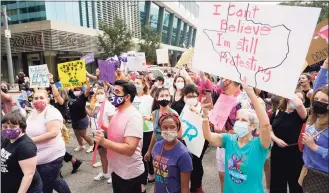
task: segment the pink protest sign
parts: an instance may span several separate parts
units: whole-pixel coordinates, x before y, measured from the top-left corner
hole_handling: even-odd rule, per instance
[[[219,130],[222,130],[225,124],[232,109],[236,104],[237,99],[236,98],[235,96],[228,96],[224,94],[221,94],[216,103],[213,109],[209,113],[209,118],[210,122],[214,124]]]

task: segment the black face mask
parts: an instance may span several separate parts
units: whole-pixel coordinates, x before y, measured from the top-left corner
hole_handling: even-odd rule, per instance
[[[312,105],[313,105],[313,111],[317,114],[325,114],[328,110],[328,104],[318,101],[314,101]]]
[[[1,88],[1,91],[5,93],[8,93],[8,89],[4,88]]]
[[[164,100],[159,100],[158,103],[160,106],[165,107],[168,105],[169,105],[170,101],[166,99],[162,99]]]

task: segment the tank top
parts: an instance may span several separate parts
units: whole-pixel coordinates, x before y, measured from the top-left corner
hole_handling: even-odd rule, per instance
[[[180,115],[185,105],[184,99],[183,95],[178,101],[175,101],[175,92],[174,94],[173,101],[171,105],[171,108],[175,110],[178,114],[179,115]]]
[[[311,106],[311,102],[309,98],[308,99],[307,94],[310,90],[311,89],[304,91],[303,89],[303,91],[305,98],[304,104],[305,108],[309,108]]]
[[[161,135],[161,128],[159,126],[159,117],[160,119],[159,113],[159,109],[158,109],[154,111],[155,113],[155,117],[154,126],[153,124],[154,131],[156,142],[157,142],[163,139],[163,137]],[[170,108],[169,111],[169,113],[175,113],[175,110],[174,110]]]

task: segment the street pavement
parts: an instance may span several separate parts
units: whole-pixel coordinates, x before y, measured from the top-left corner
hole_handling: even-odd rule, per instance
[[[111,193],[113,192],[111,184],[107,184],[107,180],[99,181],[94,181],[93,179],[97,174],[101,172],[101,167],[97,168],[93,168],[91,165],[91,161],[92,153],[87,155],[84,151],[82,152],[73,152],[73,148],[77,147],[77,142],[73,133],[71,136],[71,143],[67,145],[67,151],[73,154],[75,158],[82,160],[83,162],[77,173],[71,174],[72,167],[71,163],[64,163],[62,170],[62,174],[65,180],[68,184],[70,188],[72,193]],[[208,149],[203,159],[204,172],[203,183],[204,191],[207,193],[219,193],[220,189],[220,185],[219,180],[217,169],[216,170],[215,148],[208,148]],[[147,193],[153,193],[153,184],[147,184]],[[99,157],[96,159],[99,160]]]

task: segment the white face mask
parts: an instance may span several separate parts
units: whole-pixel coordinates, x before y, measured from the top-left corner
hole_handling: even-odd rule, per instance
[[[188,98],[190,99],[186,99],[185,103],[190,106],[195,106],[198,102],[197,98]]]
[[[104,102],[106,98],[105,95],[106,94],[99,94],[101,95],[96,95],[96,100],[99,102]]]
[[[81,95],[81,91],[73,91],[73,94],[77,97]]]
[[[184,83],[182,82],[179,82],[175,83],[176,88],[179,89],[183,89],[184,87]]]

